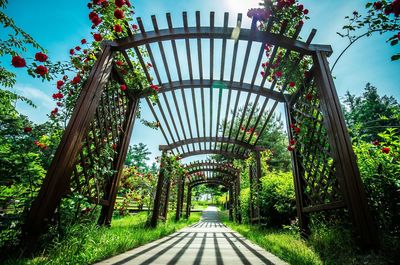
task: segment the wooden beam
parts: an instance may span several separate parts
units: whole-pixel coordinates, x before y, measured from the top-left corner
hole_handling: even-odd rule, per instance
[[[185,28],[179,27],[181,28],[174,28],[174,32],[172,33],[167,29],[162,29],[157,32],[154,31],[146,32],[146,34],[138,34],[115,40],[112,45],[116,49],[122,50],[140,46],[146,44],[162,41],[182,39],[195,39],[199,38],[206,39],[217,39],[230,38],[234,29],[233,27],[223,28],[225,27],[213,27],[212,29],[209,27],[189,27]],[[241,29],[241,31],[238,40],[261,42],[267,42],[272,45],[276,45],[286,49],[290,49],[297,52],[309,55],[316,51],[321,51],[331,55],[332,49],[330,45],[310,44],[308,45],[304,42],[281,35],[269,32],[259,31],[252,34],[250,29]]]

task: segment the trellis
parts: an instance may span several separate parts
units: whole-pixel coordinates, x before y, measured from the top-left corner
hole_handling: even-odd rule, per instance
[[[229,188],[236,221],[241,219],[238,213],[240,186],[240,175],[227,160],[248,158],[251,153],[255,154],[255,164],[251,166],[250,175],[251,187],[258,187],[261,175],[261,166],[258,142],[266,129],[278,104],[285,105],[289,139],[296,138],[297,145],[292,154],[293,172],[295,184],[297,214],[303,234],[308,234],[308,214],[315,212],[347,207],[354,225],[366,246],[373,246],[377,241],[376,230],[369,213],[354,154],[326,58],[333,52],[330,46],[310,44],[316,32],[312,31],[305,42],[298,40],[302,26],[298,25],[292,33],[286,23],[279,23],[273,19],[269,20],[265,31],[258,31],[256,19],[252,21],[250,29],[242,28],[242,15],[238,14],[233,27],[229,26],[229,13],[224,13],[223,26],[215,26],[215,14],[211,11],[207,27],[201,24],[200,12],[195,12],[195,26],[189,26],[187,13],[183,12],[182,18],[183,26],[174,28],[170,14],[166,14],[167,28],[160,30],[156,16],[151,16],[152,30],[147,32],[141,18],[137,19],[140,32],[121,39],[103,43],[102,51],[83,88],[76,106],[39,194],[30,211],[24,230],[29,234],[34,234],[43,229],[50,220],[63,196],[75,191],[84,195],[92,202],[103,206],[99,224],[110,224],[119,180],[131,133],[138,102],[142,98],[146,101],[167,144],[160,146],[164,156],[171,152],[185,158],[197,155],[216,154],[225,158],[222,162],[212,161],[198,161],[187,165],[189,176],[178,176],[178,197],[176,219],[181,218],[186,193],[186,216],[190,214],[191,189],[196,185],[207,183],[221,184]],[[149,84],[155,83],[160,89],[155,105],[150,102],[148,93],[135,93],[144,90],[140,82],[122,92],[112,88],[111,82],[125,83],[113,60],[117,53],[121,53],[132,72],[136,71],[130,54],[134,54]],[[157,220],[167,218],[170,182],[162,168],[159,175],[151,223],[156,226]],[[295,91],[290,91],[289,84],[291,76],[305,59],[312,60],[313,66]],[[281,79],[267,80],[277,57],[290,73]],[[259,75],[265,44],[273,46],[264,77]],[[257,223],[261,219],[258,201],[252,200],[252,221]],[[108,143],[112,143],[112,161],[101,161],[102,155],[109,147]],[[303,132],[299,135],[291,128],[292,124],[301,124]],[[98,165],[108,170],[109,174],[99,174]],[[149,70],[143,51],[147,54],[152,66]],[[252,196],[256,196],[257,190],[251,188]],[[285,50],[281,55],[277,52],[281,49]]]

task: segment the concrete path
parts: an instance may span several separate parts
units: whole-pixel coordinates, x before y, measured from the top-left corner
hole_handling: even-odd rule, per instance
[[[209,206],[203,213],[202,220],[197,223],[172,234],[171,235],[103,261],[97,264],[106,265],[104,264],[120,265],[124,264],[139,265],[155,264],[166,265],[180,264],[187,265],[195,265],[202,264],[207,265],[266,264],[287,264],[275,256],[249,241],[242,236],[223,225],[218,219],[217,208]]]

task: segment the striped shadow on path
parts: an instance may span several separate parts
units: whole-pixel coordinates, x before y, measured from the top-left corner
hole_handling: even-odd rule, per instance
[[[249,241],[239,234],[228,228],[218,220],[217,208],[210,206],[203,213],[202,220],[197,223],[168,236],[140,247],[131,250],[98,263],[98,265],[145,265],[149,264],[170,265],[180,264],[185,265],[215,265],[258,264],[287,264],[275,256]]]

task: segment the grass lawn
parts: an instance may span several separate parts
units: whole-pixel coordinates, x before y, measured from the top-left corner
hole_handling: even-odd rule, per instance
[[[301,239],[297,233],[282,229],[266,229],[255,225],[239,224],[229,221],[226,212],[220,212],[221,219],[225,225],[238,232],[248,239],[287,262],[291,264],[302,265],[314,265],[318,264],[341,265],[348,265],[369,264],[373,265],[388,264],[396,264],[398,254],[394,253],[395,246],[384,246],[379,252],[367,251],[363,252],[358,249],[352,239],[351,234],[337,228],[320,228],[312,233],[311,237],[306,241]]]
[[[4,264],[8,265],[15,264],[75,264],[90,264],[129,250],[168,235],[188,225],[199,221],[202,213],[192,213],[188,220],[184,219],[178,222],[170,220],[165,223],[160,223],[155,229],[147,228],[145,224],[147,217],[147,213],[140,213],[135,215],[114,219],[110,228],[102,227],[98,227],[94,224],[88,225],[76,225],[69,228],[65,237],[61,240],[55,240],[51,245],[49,244],[43,252],[30,259],[13,259],[7,260]]]

